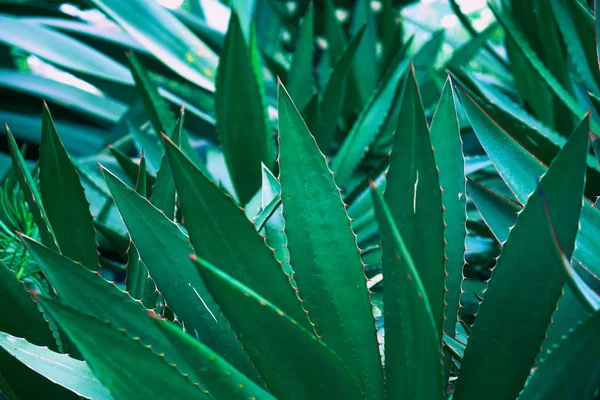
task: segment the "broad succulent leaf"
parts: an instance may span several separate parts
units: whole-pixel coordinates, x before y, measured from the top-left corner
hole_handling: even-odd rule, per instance
[[[106,387],[116,400],[125,399],[138,400],[150,398],[161,399],[169,399],[174,393],[187,398],[210,398],[200,388],[198,383],[178,370],[176,365],[170,364],[163,355],[156,353],[151,346],[143,344],[139,338],[132,336],[124,329],[80,312],[49,299],[43,299],[42,303],[77,345],[97,377]],[[123,370],[128,370],[129,374],[122,374]]]
[[[0,331],[0,346],[13,357],[25,365],[34,372],[48,379],[48,386],[56,384],[68,389],[78,396],[93,400],[112,400],[113,398],[108,391],[98,380],[86,362],[74,359],[67,355],[54,352],[47,347],[37,346],[24,339]]]
[[[241,340],[254,362],[267,386],[278,399],[327,399],[333,397],[340,397],[346,399],[360,399],[364,398],[356,382],[351,376],[347,368],[328,346],[266,299],[204,260],[197,259],[198,270],[207,285],[238,333]],[[272,327],[277,335],[265,335],[264,327]]]
[[[386,335],[385,349],[386,363],[386,396],[393,398],[400,396],[413,399],[439,399],[443,397],[442,371],[440,367],[441,353],[441,342],[438,328],[425,286],[421,279],[419,270],[394,220],[393,214],[373,183],[372,193],[376,212],[383,238],[383,244],[386,254],[396,254],[383,262],[384,312]]]
[[[43,109],[41,142],[39,167],[40,193],[47,216],[61,253],[80,262],[93,271],[98,269],[98,252],[95,239],[95,232],[88,202],[78,175],[58,135],[48,108],[45,104]],[[73,240],[74,236],[78,240]]]
[[[207,261],[217,264],[222,264],[225,271],[280,307],[305,327],[310,328],[310,323],[303,308],[297,292],[289,283],[289,277],[284,273],[282,265],[275,259],[273,252],[266,244],[264,238],[259,234],[240,208],[196,167],[185,156],[172,142],[165,140],[167,154],[169,158],[182,208],[183,217],[196,253]]]
[[[238,197],[242,204],[247,203],[261,185],[261,162],[269,166],[273,165],[275,158],[275,146],[266,111],[266,106],[256,69],[252,67],[251,54],[240,24],[238,14],[233,12],[220,60],[217,79],[217,89],[215,100],[217,123],[220,144]]]
[[[385,197],[395,222],[417,267],[427,294],[438,330],[438,336],[441,337],[444,317],[445,274],[444,265],[444,226],[442,196],[429,130],[418,89],[413,68],[404,83],[404,94],[390,160],[390,165],[386,177]],[[397,256],[392,249],[384,247],[383,262],[391,262]]]
[[[197,335],[201,341],[210,347],[218,350],[220,354],[240,370],[254,378],[253,369],[230,328],[228,323],[213,300],[189,259],[189,255],[194,253],[188,238],[175,223],[113,175],[105,171],[106,181],[125,224],[138,251],[157,287],[186,329],[193,336]]]
[[[319,335],[342,359],[368,398],[380,398],[383,393],[383,380],[374,322],[360,254],[340,192],[328,167],[325,158],[284,87],[279,85],[279,160],[283,213],[291,264],[295,272],[295,277],[304,306]]]
[[[542,343],[565,281],[561,257],[555,252],[548,252],[548,248],[553,245],[554,238],[546,227],[538,222],[546,217],[545,205],[542,199],[544,192],[550,215],[557,228],[557,239],[563,245],[567,258],[572,254],[579,223],[585,175],[585,155],[588,150],[588,120],[583,120],[542,179],[537,189],[529,198],[506,242],[488,285],[469,339],[468,345],[461,363],[461,372],[454,395],[455,400],[477,397],[493,399],[515,398],[522,389]],[[519,296],[506,297],[506,292],[520,286]],[[523,328],[514,331],[511,324],[505,324],[506,319]],[[503,380],[494,379],[498,374],[502,374]],[[531,243],[532,237],[537,241],[536,246]],[[540,282],[539,275],[544,275],[544,280]],[[522,257],[526,250],[527,258]]]

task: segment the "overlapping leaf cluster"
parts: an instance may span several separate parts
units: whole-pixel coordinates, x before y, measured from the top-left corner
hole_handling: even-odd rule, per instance
[[[596,399],[599,388],[600,256],[595,242],[600,231],[600,211],[591,199],[600,194],[598,161],[600,76],[595,15],[585,2],[577,0],[492,1],[488,6],[498,22],[478,33],[455,0],[449,4],[471,38],[446,57],[437,57],[445,40],[443,31],[433,32],[423,45],[414,46],[397,1],[367,2],[297,2],[291,9],[270,1],[232,1],[226,34],[216,29],[205,2],[189,0],[190,12],[168,11],[151,0],[90,2],[115,23],[116,31],[70,18],[52,1],[0,1],[0,39],[14,62],[34,56],[92,85],[91,92],[7,67],[0,87],[20,101],[2,103],[0,114],[7,119],[8,170],[0,186],[0,348],[0,393],[9,399],[65,398],[116,399],[178,398],[243,399]],[[39,121],[30,104],[38,97],[46,98]],[[31,154],[21,141],[40,151],[38,164],[27,161]],[[282,30],[294,38],[294,45],[276,38]],[[501,29],[505,46],[489,39]],[[352,11],[344,23],[338,6]]]

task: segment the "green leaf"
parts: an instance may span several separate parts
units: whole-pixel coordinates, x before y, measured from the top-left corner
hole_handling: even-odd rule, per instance
[[[595,21],[595,27],[597,54],[599,64],[600,66],[600,18],[596,18]],[[594,0],[594,14],[595,14],[599,7],[598,6],[598,0]]]
[[[143,197],[147,197],[147,183],[146,174],[146,160],[143,150],[142,152],[140,160],[139,168],[136,180],[135,187],[136,193]]]
[[[507,132],[500,126],[495,123],[467,93],[459,89],[457,92],[464,110],[481,144],[493,163],[499,174],[509,187],[521,204],[525,203],[536,188],[536,182],[548,168],[538,160],[510,136],[511,132]],[[595,275],[600,275],[600,259],[596,249],[596,244],[595,232],[600,231],[600,210],[596,209],[590,202],[585,200],[581,214],[581,228],[577,238],[577,245],[573,256]]]
[[[443,216],[445,226],[444,233],[446,262],[445,267],[446,272],[445,285],[447,291],[445,295],[444,326],[444,331],[453,336],[455,335],[463,273],[466,233],[466,192],[465,161],[462,146],[459,123],[454,100],[454,92],[452,81],[448,79],[434,115],[430,131],[430,139],[434,153],[435,163],[439,172],[439,181],[442,192]]]
[[[340,56],[346,46],[347,41],[341,24],[336,15],[335,3],[334,0],[324,0],[324,28],[327,38],[328,46],[331,56],[330,55],[331,60],[337,60]]]
[[[217,353],[206,346],[201,342],[196,340],[175,327],[175,325],[163,320],[154,319],[152,322],[161,330],[170,342],[171,346],[177,350],[205,386],[212,399],[254,399],[276,400],[273,396],[243,374],[237,370]]]
[[[240,25],[238,14],[233,11],[220,61],[217,79],[217,89],[215,101],[219,139],[236,192],[241,203],[245,204],[254,194],[260,186],[261,178],[261,161],[271,167],[275,158],[275,146],[266,111],[266,101],[260,87],[258,75],[252,65],[251,55]]]
[[[58,135],[48,107],[44,104],[42,120],[42,134],[40,152],[39,168],[40,190],[44,208],[62,254],[81,263],[91,270],[98,270],[98,252],[95,240],[95,233],[92,216],[89,209],[89,204],[78,174],[71,161]]]
[[[597,362],[597,355],[600,350],[600,342],[596,336],[600,328],[600,312],[596,312],[588,319],[579,325],[563,338],[557,346],[549,350],[548,354],[544,361],[537,365],[524,390],[519,396],[519,400],[551,400],[574,399],[593,399],[600,384],[599,378],[600,374],[599,366]]]
[[[298,323],[266,299],[204,260],[197,259],[197,267],[202,277],[227,316],[232,322],[246,348],[271,392],[280,399],[328,399],[332,398],[355,399],[363,398],[356,383],[351,377],[348,370],[337,356],[324,344]],[[272,327],[274,334],[266,334],[264,327]]]
[[[144,345],[139,338],[131,337],[126,331],[119,328],[48,299],[44,299],[42,303],[76,344],[98,378],[116,399],[124,399],[139,400],[151,398],[156,399],[170,399],[175,393],[183,398],[207,398],[200,389],[198,383],[178,370],[177,366],[169,364],[163,355],[154,352],[153,347]]]
[[[596,57],[593,57],[595,63],[590,63],[587,57],[586,39],[591,39],[580,34],[581,25],[585,27],[586,23],[577,18],[577,7],[574,2],[561,0],[552,0],[551,5],[553,9],[556,22],[562,34],[563,41],[564,41],[569,59],[579,77],[588,90],[592,91],[597,94],[600,94],[600,90],[596,80],[600,75],[598,71]],[[594,68],[596,71],[594,75]]]
[[[366,32],[357,49],[357,55],[353,61],[353,78],[350,84],[356,92],[356,98],[350,98],[357,108],[361,109],[368,104],[379,83],[379,69],[377,51],[376,47],[378,40],[376,19],[371,9],[371,2],[368,0],[357,0],[352,15],[350,30],[352,36],[357,34],[366,22]]]
[[[110,173],[104,169],[104,176],[123,220],[141,257],[157,287],[186,329],[193,336],[198,336],[199,340],[222,355],[237,368],[251,378],[256,376],[252,366],[247,360],[247,356],[241,348],[229,326],[198,275],[188,256],[194,253],[187,237],[174,222]]]
[[[165,101],[160,95],[156,86],[134,53],[128,52],[127,58],[132,74],[135,80],[136,84],[140,91],[141,97],[155,132],[160,133],[172,132],[175,125],[175,121],[170,109]]]
[[[130,181],[134,184],[136,183],[139,170],[139,165],[131,158],[115,147],[109,144],[108,148],[110,152],[123,170]],[[146,169],[146,178],[147,186],[151,187],[154,185],[156,178],[154,177]]]
[[[48,379],[48,380],[66,388],[78,395],[93,400],[111,400],[113,399],[107,389],[99,382],[86,362],[77,360],[66,355],[57,353],[45,347],[37,346],[24,339],[13,336],[6,333],[0,332],[0,346],[16,359],[34,371]],[[42,396],[50,395],[48,393]]]
[[[176,199],[176,191],[172,173],[168,159],[165,154],[161,160],[160,167],[157,172],[156,182],[153,187],[150,202],[157,208],[165,213],[170,219],[174,219],[175,215]],[[171,140],[180,148],[183,134],[184,116],[184,111],[182,107],[180,116],[170,136]]]
[[[337,186],[321,152],[284,87],[279,84],[279,140],[280,148],[279,161],[285,231],[288,238],[288,248],[298,287],[311,321],[315,323],[317,332],[323,339],[342,359],[368,398],[381,398],[383,393],[382,369],[377,344],[375,327],[359,250],[356,244],[356,239]]]
[[[124,2],[117,0],[92,0],[93,4],[115,21],[122,29],[154,55],[168,67],[178,74],[192,83],[210,91],[214,91],[214,75],[218,59],[215,53],[168,11],[152,0],[144,0],[133,2]]]
[[[503,26],[505,31],[513,40],[515,45],[522,55],[526,62],[530,65],[540,78],[544,80],[548,87],[572,114],[578,119],[582,118],[585,115],[586,111],[571,95],[543,64],[531,48],[522,34],[519,29],[507,14],[501,12],[490,2],[489,6],[499,23]],[[592,121],[592,130],[600,133],[600,129],[596,123]]]
[[[320,148],[327,153],[335,136],[337,122],[343,107],[343,102],[345,97],[347,77],[350,70],[359,45],[363,38],[366,26],[363,26],[358,32],[336,60],[331,72],[324,91],[323,96],[319,104],[321,119],[317,133],[316,138]]]
[[[405,81],[403,97],[386,180],[385,198],[390,207],[393,218],[414,260],[424,284],[438,330],[438,336],[441,337],[444,317],[445,274],[444,265],[444,225],[441,189],[430,136],[413,68]],[[384,248],[383,261],[392,262],[397,254],[390,248]],[[461,176],[454,175],[452,179],[457,180],[462,180]]]
[[[18,181],[35,223],[38,227],[40,236],[42,240],[47,246],[58,249],[56,238],[51,226],[49,219],[43,206],[42,200],[36,184],[29,170],[14,138],[8,126],[6,127],[9,149],[12,159],[12,163],[17,176]]]
[[[150,276],[147,268],[142,259],[139,257],[139,252],[132,241],[130,244],[127,252],[126,279],[125,278],[126,289],[132,298],[140,300],[144,306],[149,309],[154,309],[157,303],[158,295],[157,289],[154,281]]]
[[[0,19],[0,23],[3,27],[0,37],[0,42],[11,47],[16,47],[35,55],[48,62],[75,73],[84,75],[90,78],[97,78],[119,84],[121,91],[124,86],[133,86],[133,80],[129,72],[125,67],[92,48],[80,42],[54,30],[49,29],[14,18],[2,15]],[[72,56],[77,53],[77,57]]]
[[[441,344],[438,325],[434,319],[434,313],[428,298],[426,287],[420,277],[420,273],[402,236],[394,221],[394,215],[373,183],[372,184],[372,196],[383,239],[384,254],[395,254],[383,260],[384,313],[386,336],[385,346],[386,374],[386,397],[393,398],[428,399],[434,400],[443,398],[442,372],[440,367],[441,353]]]
[[[296,292],[289,283],[289,278],[284,272],[281,265],[275,258],[272,250],[267,247],[263,238],[237,205],[211,181],[198,170],[173,143],[165,139],[166,151],[170,161],[181,205],[183,217],[196,253],[207,261],[221,264],[226,272],[279,306],[306,328],[310,328],[310,324]]]
[[[311,97],[314,91],[313,60],[313,41],[314,17],[313,4],[311,2],[304,17],[298,34],[299,36],[296,41],[295,49],[287,80],[289,91],[299,109],[304,109]]]
[[[331,164],[331,169],[335,172],[338,185],[342,187],[349,181],[354,171],[384,125],[393,107],[394,101],[400,93],[401,79],[410,65],[408,59],[396,59],[356,121]]]
[[[42,99],[51,104],[55,104],[66,107],[79,114],[80,113],[100,123],[108,123],[112,124],[117,123],[127,109],[126,105],[116,100],[109,97],[97,95],[71,85],[63,83],[37,75],[29,74],[14,70],[2,69],[0,72],[0,86],[4,89],[19,92]],[[38,102],[30,102],[29,105],[35,106],[37,112]]]
[[[42,313],[23,284],[16,276],[1,260],[0,262],[0,308],[4,310],[12,310],[11,318],[0,318],[0,331],[19,337],[25,338],[30,342],[40,346],[47,346],[54,351],[58,349],[56,342],[61,343],[54,322],[47,320],[47,316]],[[2,391],[7,390],[1,380],[6,380],[6,385],[17,395],[22,398],[44,398],[44,396],[59,396],[53,398],[76,398],[63,389],[30,370],[4,351],[0,349],[0,387]]]
[[[557,228],[559,243],[563,244],[567,258],[572,254],[578,229],[585,174],[585,156],[588,150],[589,120],[582,121],[542,179],[536,191],[528,200],[506,242],[489,283],[477,315],[462,362],[461,371],[454,394],[456,400],[475,398],[498,399],[514,398],[522,390],[543,341],[565,281],[561,257],[555,252],[547,252],[555,239],[546,227],[539,223],[547,217],[542,198],[542,192],[547,198],[548,211]],[[509,291],[519,295],[506,297]],[[514,326],[522,327],[515,331]],[[496,378],[501,375],[502,381]]]
[[[523,207],[517,204],[475,181],[469,180],[467,186],[467,190],[469,198],[473,203],[481,215],[485,223],[489,228],[491,232],[501,244],[505,243],[509,236],[510,231],[516,222],[517,216]]]

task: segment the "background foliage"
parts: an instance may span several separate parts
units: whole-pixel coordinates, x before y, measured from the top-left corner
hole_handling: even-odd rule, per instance
[[[599,146],[600,76],[594,3],[581,0],[409,1],[241,1],[187,0],[170,9],[171,2],[98,0],[0,0],[0,119],[6,122],[0,147],[0,304],[5,311],[0,325],[0,393],[10,399],[87,397],[95,399],[188,398],[356,398],[463,399],[598,398],[598,295],[600,212],[594,203],[600,192]]]

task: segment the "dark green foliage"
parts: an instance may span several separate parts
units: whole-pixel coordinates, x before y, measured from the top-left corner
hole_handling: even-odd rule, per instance
[[[599,373],[600,212],[595,203],[600,195],[600,73],[597,41],[599,21],[588,2],[577,0],[491,0],[487,9],[467,16],[457,0],[449,3],[464,31],[418,22],[436,2],[404,8],[410,1],[241,1],[220,2],[186,1],[180,10],[168,10],[153,0],[96,0],[71,2],[86,12],[69,14],[54,0],[0,0],[0,119],[7,121],[5,144],[0,151],[0,396],[11,400],[88,398],[101,400],[192,399],[308,399],[507,400],[557,399],[596,400],[600,388]],[[88,10],[103,12],[119,29],[84,18]]]

